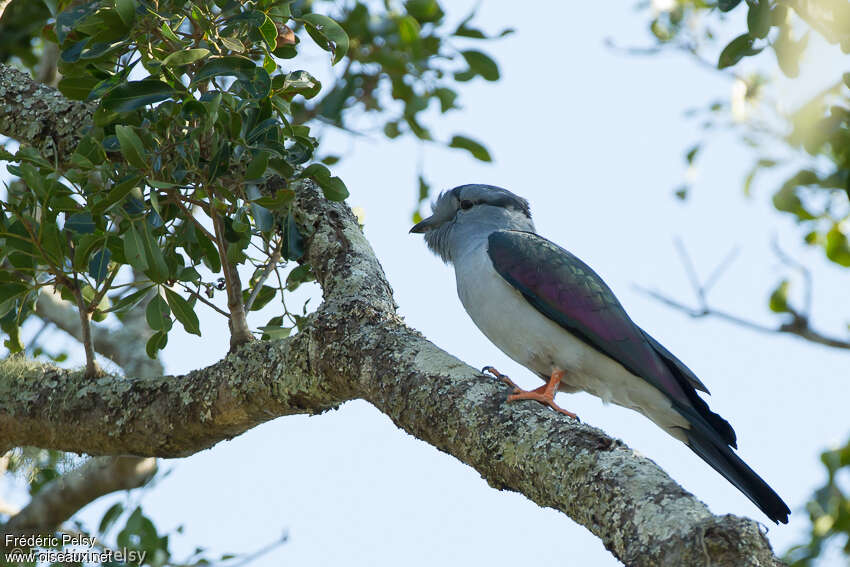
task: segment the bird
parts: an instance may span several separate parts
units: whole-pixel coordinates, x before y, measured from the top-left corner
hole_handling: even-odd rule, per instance
[[[575,415],[554,403],[554,393],[584,391],[612,403],[638,411],[687,446],[751,500],[772,522],[787,523],[790,510],[777,493],[732,450],[737,448],[736,433],[726,420],[711,410],[698,392],[709,393],[707,388],[688,367],[631,319],[613,292],[597,273],[572,253],[536,233],[528,201],[504,188],[482,184],[465,184],[441,193],[432,204],[432,214],[411,227],[410,233],[423,234],[427,247],[445,262],[454,266],[458,297],[470,317],[487,338],[512,359],[545,380],[544,385],[532,391],[522,390],[491,367],[484,368],[509,383],[515,389],[508,401],[535,400],[574,419]]]

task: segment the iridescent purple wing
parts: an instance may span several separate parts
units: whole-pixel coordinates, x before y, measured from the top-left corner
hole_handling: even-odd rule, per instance
[[[535,233],[517,231],[497,231],[489,236],[488,253],[497,272],[526,298],[536,309],[587,344],[612,358],[634,374],[646,380],[673,399],[686,406],[690,406],[691,398],[638,326],[631,320],[612,291],[592,269],[571,253]]]

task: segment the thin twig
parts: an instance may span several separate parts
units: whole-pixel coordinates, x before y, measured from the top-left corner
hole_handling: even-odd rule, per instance
[[[712,307],[708,304],[707,293],[709,288],[715,284],[737,255],[737,248],[732,251],[714,270],[706,283],[701,283],[691,260],[681,240],[677,238],[675,244],[698,300],[698,306],[694,308],[656,291],[636,285],[635,289],[664,304],[680,311],[694,318],[715,317],[757,332],[775,334],[791,334],[813,343],[835,348],[850,350],[850,340],[839,339],[822,334],[811,327],[808,315],[811,304],[811,275],[805,267],[782,251],[774,239],[774,250],[783,262],[803,273],[806,283],[806,308],[804,312],[800,312],[788,305],[787,312],[791,319],[776,326],[765,325]]]
[[[205,298],[199,293],[191,289],[184,283],[178,281],[176,283],[182,286],[185,291],[196,298],[206,305],[222,315],[229,318],[229,313],[226,311],[220,308]]]
[[[800,272],[804,281],[804,308],[801,314],[807,318],[811,312],[812,302],[812,288],[813,286],[811,273],[809,269],[786,253],[779,245],[777,237],[774,235],[771,241],[771,245],[774,252],[780,260],[787,266]]]
[[[259,293],[264,283],[271,273],[276,267],[279,261],[280,261],[283,238],[280,238],[272,254],[269,259],[263,272],[255,284],[253,289],[245,305],[245,311],[250,312],[251,308]]]

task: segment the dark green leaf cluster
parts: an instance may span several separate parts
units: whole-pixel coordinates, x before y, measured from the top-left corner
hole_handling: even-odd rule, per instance
[[[74,154],[50,162],[28,147],[1,157],[18,180],[0,208],[0,320],[11,351],[22,349],[17,327],[32,311],[38,289],[49,285],[76,304],[85,319],[98,320],[142,306],[155,333],[146,346],[151,356],[165,346],[175,318],[188,333],[201,334],[195,307],[201,302],[234,319],[311,279],[309,267],[273,287],[264,283],[282,260],[299,260],[303,255],[301,237],[290,209],[294,194],[291,185],[301,179],[312,179],[330,200],[344,200],[349,194],[344,182],[327,168],[339,158],[317,158],[318,139],[315,124],[331,124],[348,130],[352,114],[374,115],[390,138],[408,133],[427,141],[432,137],[421,119],[433,101],[443,113],[457,108],[455,83],[479,77],[492,82],[500,77],[497,64],[482,51],[454,48],[448,39],[479,40],[487,37],[466,19],[454,29],[446,29],[443,10],[436,0],[410,0],[399,10],[358,2],[332,8],[333,16],[319,12],[324,3],[284,0],[60,0],[28,16],[34,23],[20,36],[58,49],[59,90],[70,99],[97,102],[93,125],[84,132]],[[309,38],[342,69],[326,90],[311,73],[298,67],[302,38]],[[484,145],[458,134],[444,144],[465,150],[480,161],[492,159]],[[253,264],[254,275],[243,290],[236,267]],[[284,322],[264,326],[265,336],[289,331]],[[214,295],[226,291],[227,311],[216,306]],[[3,22],[4,27],[23,18],[17,7]],[[292,326],[299,321],[283,304],[284,317]],[[0,42],[0,57],[18,53],[11,48]]]
[[[847,493],[847,485],[841,481],[850,471],[850,441],[842,447],[821,453],[821,461],[826,469],[827,481],[815,491],[813,499],[806,506],[812,524],[806,543],[792,547],[783,558],[790,567],[810,567],[816,565],[816,560],[830,543],[843,545],[843,553],[850,555],[850,500]]]

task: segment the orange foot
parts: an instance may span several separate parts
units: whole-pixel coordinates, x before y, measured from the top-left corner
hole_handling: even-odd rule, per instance
[[[520,388],[507,376],[500,373],[491,366],[486,366],[481,371],[490,373],[514,389],[514,393],[508,396],[507,401],[511,402],[519,400],[530,399],[540,402],[558,412],[580,421],[577,415],[558,406],[554,401],[554,396],[557,391],[560,382],[565,374],[565,371],[554,371],[547,383],[533,390],[527,391]]]

